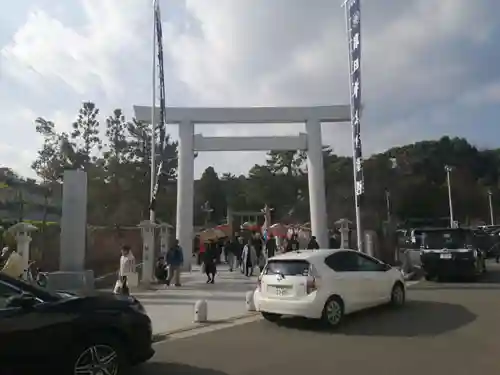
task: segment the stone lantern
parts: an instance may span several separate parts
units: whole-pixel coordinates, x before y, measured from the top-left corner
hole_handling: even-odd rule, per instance
[[[352,222],[347,219],[343,218],[339,220],[334,223],[339,226],[340,236],[341,234],[340,248],[346,249],[350,247],[350,235]]]
[[[21,222],[11,226],[7,231],[12,234],[16,240],[17,246],[17,252],[23,260],[23,267],[25,270],[28,269],[30,260],[30,243],[32,239],[31,236],[31,232],[38,230],[38,228],[31,224],[23,222]]]

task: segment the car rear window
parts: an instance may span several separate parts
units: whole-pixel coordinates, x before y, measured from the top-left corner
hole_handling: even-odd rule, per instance
[[[265,272],[265,274],[273,275],[276,274],[281,274],[287,276],[307,276],[309,273],[310,266],[309,262],[302,260],[272,260],[268,262]]]

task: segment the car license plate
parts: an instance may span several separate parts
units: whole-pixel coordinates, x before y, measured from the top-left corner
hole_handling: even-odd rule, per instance
[[[287,292],[286,288],[276,287],[276,295],[279,296],[283,296],[287,294]]]
[[[452,258],[452,254],[440,254],[440,258],[443,259],[450,259]]]

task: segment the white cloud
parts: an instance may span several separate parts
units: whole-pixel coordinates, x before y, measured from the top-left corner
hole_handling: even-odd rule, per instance
[[[167,96],[171,105],[237,106],[272,105],[310,105],[346,103],[348,98],[347,51],[343,13],[338,2],[327,0],[162,0],[166,58]],[[365,153],[382,150],[394,143],[403,143],[456,130],[460,119],[454,117],[450,103],[476,89],[475,82],[486,64],[478,53],[491,49],[492,34],[497,26],[496,14],[500,7],[497,0],[480,0],[473,2],[462,0],[379,0],[363,3],[363,75],[365,111],[362,123]],[[27,88],[28,97],[9,98],[0,108],[18,119],[45,115],[63,129],[74,117],[79,104],[85,100],[94,100],[105,115],[118,105],[128,111],[133,104],[150,103],[151,5],[150,0],[121,0],[118,7],[116,0],[80,0],[81,9],[68,1],[65,8],[59,3],[57,12],[35,6],[0,54],[0,93],[6,77]],[[230,158],[223,153],[202,155],[197,162],[197,171],[213,163],[218,171],[243,172],[264,157],[251,154],[232,154]],[[232,134],[296,134],[302,127],[228,125],[203,127],[205,133],[221,135]],[[350,130],[348,124],[324,124],[324,139],[339,152],[350,153]],[[436,116],[428,114],[445,110],[449,111]],[[21,99],[24,105],[8,104]],[[27,153],[35,152],[30,143]],[[65,18],[70,10],[74,17]],[[74,14],[81,18],[77,25]]]
[[[96,86],[111,97],[126,89],[122,76],[116,74],[121,71],[117,68],[121,53],[140,49],[143,45],[143,41],[140,37],[143,26],[147,25],[147,8],[144,1],[130,0],[120,0],[121,7],[117,9],[115,0],[81,0],[83,12],[87,19],[87,24],[82,28],[75,28],[52,16],[42,9],[34,8],[28,16],[25,24],[19,28],[13,37],[11,43],[2,49],[2,68],[23,82],[30,84],[30,88],[41,88],[49,82],[53,85],[59,80],[70,86],[79,95],[95,91]]]

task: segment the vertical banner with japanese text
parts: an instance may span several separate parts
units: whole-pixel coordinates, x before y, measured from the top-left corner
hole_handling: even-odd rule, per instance
[[[159,122],[156,127],[152,125],[153,128],[152,133],[153,134],[152,143],[156,141],[157,134],[156,130],[158,130],[159,136],[159,143],[161,160],[156,173],[154,186],[151,193],[150,210],[154,213],[156,209],[156,200],[160,185],[160,180],[163,169],[164,155],[164,140],[166,136],[165,131],[165,113],[166,109],[165,98],[164,70],[163,51],[162,22],[159,1],[155,0],[153,4],[154,10],[154,23],[156,40],[152,41],[157,44],[157,56],[154,56],[153,59],[158,58],[158,65],[160,96],[160,107]],[[155,173],[154,168],[156,164],[156,151],[155,155],[150,157],[155,159],[151,161],[152,165],[151,173]],[[156,87],[153,88],[155,91]]]
[[[355,178],[355,193],[357,197],[357,206],[359,206],[361,197],[364,193],[364,177],[363,170],[362,147],[360,132],[360,120],[362,107],[361,72],[361,30],[360,23],[361,19],[360,6],[360,0],[348,0],[346,3],[347,29],[349,44],[350,80],[351,87],[350,91],[351,97],[351,120],[353,136],[353,158]]]

